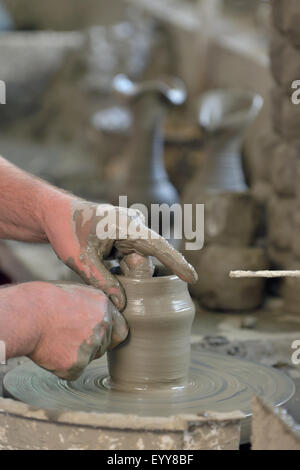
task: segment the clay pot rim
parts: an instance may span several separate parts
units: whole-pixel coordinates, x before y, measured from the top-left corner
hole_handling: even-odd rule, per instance
[[[142,285],[149,284],[158,284],[156,283],[162,284],[163,282],[178,281],[185,283],[185,281],[181,280],[177,275],[173,274],[170,275],[160,276],[159,276],[148,278],[140,278],[142,279],[135,278],[131,278],[120,275],[117,275],[118,280],[122,283],[122,282],[130,284]]]

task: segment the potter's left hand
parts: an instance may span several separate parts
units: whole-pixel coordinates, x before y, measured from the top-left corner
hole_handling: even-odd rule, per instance
[[[123,311],[126,301],[124,291],[117,279],[109,271],[102,261],[112,255],[113,251],[117,251],[119,256],[135,253],[145,256],[154,256],[183,280],[190,283],[197,280],[197,274],[180,253],[175,250],[167,241],[146,227],[143,216],[139,211],[111,206],[105,204],[99,205],[79,199],[62,193],[58,193],[56,202],[52,203],[52,210],[46,211],[44,217],[46,235],[56,253],[62,261],[82,277],[86,283],[100,289],[106,293],[119,310]]]
[[[91,361],[104,355],[106,351],[111,351],[126,339],[128,332],[126,321],[116,308],[100,290],[87,286],[68,283],[50,283],[37,281],[14,285],[0,289],[0,338],[5,342],[7,359],[26,355],[37,364],[64,379],[75,380],[79,377]]]

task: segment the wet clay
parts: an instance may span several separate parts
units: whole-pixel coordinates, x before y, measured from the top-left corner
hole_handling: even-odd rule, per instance
[[[110,376],[110,385],[112,389],[131,390],[170,388],[186,385],[190,361],[190,336],[195,310],[188,291],[187,284],[174,275],[144,279],[137,279],[120,276],[118,278],[126,293],[127,305],[123,314],[128,323],[130,330],[128,339],[117,348],[108,353],[108,364]]]
[[[293,395],[295,388],[293,382],[286,376],[275,369],[234,358],[217,354],[195,351],[190,354],[190,333],[194,315],[194,308],[186,284],[175,275],[142,279],[136,279],[118,276],[127,295],[127,305],[124,314],[131,331],[127,340],[108,354],[108,372],[105,358],[93,361],[78,380],[72,382],[63,380],[33,364],[24,365],[16,368],[7,374],[4,379],[5,390],[12,397],[38,408],[57,410],[95,411],[103,413],[121,413],[128,415],[166,417],[182,414],[206,414],[210,411],[225,412],[241,411],[249,418],[251,414],[251,400],[254,393],[262,396],[275,407],[284,403]],[[246,442],[250,437],[249,422],[246,418],[242,426],[242,442]]]
[[[139,279],[144,279],[152,277],[155,269],[153,261],[151,257],[145,257],[140,255],[136,253],[133,253],[128,255],[121,259],[120,264],[120,268],[122,273],[125,277]]]
[[[10,371],[4,378],[4,388],[9,395],[34,407],[59,411],[68,410],[107,413],[116,413],[145,417],[168,417],[183,414],[202,414],[206,416],[209,411],[222,412],[242,411],[249,418],[251,414],[251,401],[254,394],[264,397],[272,406],[278,406],[286,402],[293,394],[295,389],[292,380],[276,369],[232,357],[206,352],[192,351],[187,385],[181,390],[176,388],[170,394],[170,388],[136,391],[110,390],[106,384],[107,376],[107,369],[106,360],[102,358],[92,363],[78,380],[74,382],[65,381],[44,370],[33,364],[25,364]],[[245,419],[242,425],[242,443],[250,438],[249,420]]]
[[[81,276],[87,284],[104,291],[121,312],[125,306],[126,297],[121,285],[104,264],[104,260],[116,253],[119,258],[129,255],[137,254],[145,256],[154,256],[164,265],[186,282],[193,282],[197,281],[197,275],[192,266],[188,264],[182,255],[178,252],[163,238],[148,228],[144,223],[144,217],[139,211],[108,205],[99,205],[79,200],[71,202],[71,222],[70,239],[73,243],[68,245],[68,250],[56,250],[57,255],[72,269]]]

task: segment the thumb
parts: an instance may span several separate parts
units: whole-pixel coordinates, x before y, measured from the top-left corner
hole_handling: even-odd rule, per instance
[[[96,248],[90,245],[89,250],[89,256],[88,260],[85,264],[84,276],[84,280],[90,285],[94,287],[103,291],[116,307],[120,311],[124,310],[126,303],[126,298],[125,293],[123,288],[116,277],[107,269],[102,260],[99,256],[98,252]]]
[[[110,301],[109,303],[109,308],[111,312],[112,318],[112,325],[111,342],[109,347],[108,350],[112,350],[113,349],[121,343],[126,340],[127,337],[129,332],[127,323],[124,317],[115,307]]]

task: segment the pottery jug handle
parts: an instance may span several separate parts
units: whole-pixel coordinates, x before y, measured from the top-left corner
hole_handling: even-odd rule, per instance
[[[180,106],[185,102],[187,95],[186,89],[184,83],[179,79],[174,77],[160,80],[161,79],[147,81],[140,83],[136,83],[132,81],[124,74],[118,74],[113,81],[113,90],[117,96],[121,98],[127,104],[131,104],[141,98],[150,94],[162,99],[167,104],[175,106]]]

